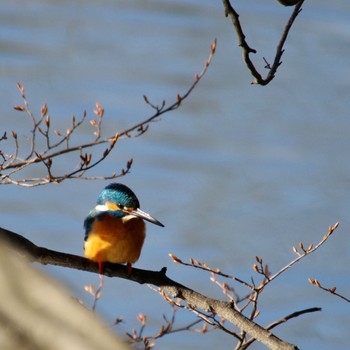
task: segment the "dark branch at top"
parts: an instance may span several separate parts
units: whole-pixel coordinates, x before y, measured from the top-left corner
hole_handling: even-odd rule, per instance
[[[285,1],[281,0],[280,2],[287,6],[291,6],[297,4],[294,9],[285,27],[276,49],[276,53],[272,65],[270,65],[264,57],[265,67],[268,71],[266,78],[263,78],[249,56],[258,52],[249,46],[241,24],[239,19],[239,15],[230,2],[230,0],[222,0],[223,2],[226,17],[230,17],[238,38],[238,44],[242,49],[243,59],[252,75],[254,79],[251,84],[267,85],[274,78],[278,68],[282,63],[281,59],[285,49],[283,48],[290,30],[296,18],[300,12],[304,0],[298,1],[289,0]]]

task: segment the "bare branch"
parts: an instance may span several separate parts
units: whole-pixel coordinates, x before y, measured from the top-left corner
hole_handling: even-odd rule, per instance
[[[126,334],[130,340],[134,343],[144,343],[146,349],[155,346],[155,343],[151,342],[164,336],[170,334],[186,331],[190,331],[195,332],[204,333],[208,332],[207,325],[204,323],[201,329],[196,328],[197,325],[203,322],[203,320],[198,318],[195,321],[191,322],[184,326],[179,327],[175,327],[176,314],[178,307],[171,304],[172,312],[170,319],[165,315],[163,315],[164,322],[161,326],[158,332],[152,335],[147,336],[143,335],[147,325],[147,315],[142,314],[138,314],[137,319],[140,324],[140,329],[133,328],[131,332],[127,332]],[[154,290],[156,288],[151,288]]]
[[[313,285],[314,285],[323,290],[344,300],[348,302],[350,302],[350,299],[341,294],[340,295],[337,291],[336,293],[337,288],[336,287],[326,288],[328,287],[323,287],[318,280],[309,278],[308,281]]]
[[[217,40],[216,37],[211,45],[209,57],[205,62],[203,70],[199,74],[195,74],[194,81],[190,87],[183,95],[177,94],[177,101],[172,104],[166,108],[166,103],[164,100],[161,105],[162,106],[155,105],[149,102],[148,98],[144,95],[143,97],[145,102],[157,111],[150,117],[142,122],[137,124],[121,133],[120,132],[120,136],[127,136],[133,131],[143,127],[154,121],[159,117],[165,113],[178,109],[183,101],[188,97],[203,77],[207,71],[209,67],[216,50]]]
[[[270,330],[274,328],[279,325],[284,323],[291,319],[307,313],[317,312],[322,311],[322,309],[317,307],[313,307],[315,308],[310,308],[298,311],[288,315],[281,319],[272,323],[265,328],[269,330]],[[244,350],[248,348],[252,343],[256,341],[256,340],[252,338],[247,341],[238,349],[243,350]]]
[[[320,248],[328,239],[338,227],[340,223],[336,223],[335,225],[329,227],[328,231],[319,243],[315,245],[315,246],[311,244],[306,248],[301,241],[298,249],[293,246],[293,250],[298,256],[272,276],[270,271],[268,265],[263,263],[263,259],[256,256],[256,264],[253,265],[253,269],[264,278],[258,287],[256,287],[254,281],[250,284],[228,274],[224,273],[219,269],[213,269],[206,264],[192,258],[190,259],[190,263],[186,263],[173,254],[169,254],[172,260],[177,264],[188,266],[210,272],[212,275],[210,279],[220,287],[223,293],[241,314],[250,306],[248,318],[253,321],[260,313],[258,309],[258,300],[260,295],[263,291],[265,286],[306,256]],[[221,276],[242,284],[252,291],[247,297],[241,298],[235,293],[234,289],[225,283],[222,283],[217,280],[216,276]],[[239,340],[236,347],[237,350],[246,349],[255,339],[246,339],[248,334],[243,329],[239,336],[235,335]],[[265,329],[271,329],[281,324],[294,317],[308,312],[319,311],[319,308],[313,308],[294,313],[270,325]],[[337,295],[336,288],[328,289],[323,288],[317,280],[309,279],[309,282],[333,294]],[[247,299],[247,301],[243,307],[238,308],[238,302],[244,300]],[[340,297],[347,301],[345,297],[338,295]]]
[[[210,267],[205,263],[202,263],[196,259],[190,258],[190,263],[186,263],[184,262],[173,254],[170,253],[169,256],[175,263],[180,264],[184,266],[188,266],[207,271],[212,273],[226,278],[231,279],[244,285],[250,289],[255,290],[254,286],[253,286],[246,282],[238,278],[228,274],[224,273],[219,269],[214,269]]]
[[[272,66],[263,58],[266,64],[265,66],[269,71],[266,77],[264,79],[255,66],[250,57],[250,54],[257,54],[256,50],[250,47],[246,40],[246,36],[245,35],[239,19],[239,15],[230,2],[230,0],[222,0],[223,2],[226,17],[230,16],[238,38],[238,44],[242,49],[243,59],[252,75],[256,79],[252,80],[252,84],[267,85],[274,78],[278,68],[281,64],[281,58],[284,52],[284,48],[283,48],[291,28],[296,18],[301,11],[302,4],[304,3],[304,0],[299,1],[293,0],[280,0],[280,2],[287,6],[296,5],[285,27],[276,49],[275,57]]]
[[[315,308],[310,308],[298,311],[288,315],[283,318],[279,320],[274,322],[266,327],[266,328],[270,330],[283,323],[284,323],[293,318],[299,317],[301,315],[308,313],[317,312],[322,311],[322,309],[318,307],[313,307]]]
[[[97,102],[93,111],[97,118],[90,121],[90,123],[94,128],[93,134],[95,137],[93,141],[83,144],[73,145],[73,134],[86,121],[86,111],[83,116],[77,123],[75,116],[72,116],[72,123],[64,133],[56,130],[51,131],[51,119],[48,113],[48,107],[46,103],[41,107],[41,115],[36,119],[29,106],[29,103],[25,94],[25,87],[18,83],[17,85],[20,91],[23,100],[24,106],[15,105],[14,109],[21,112],[26,112],[30,119],[33,126],[31,132],[31,137],[27,137],[30,144],[30,152],[20,159],[20,146],[17,135],[14,131],[10,132],[15,143],[14,147],[15,149],[14,154],[8,155],[4,152],[0,150],[0,184],[12,184],[30,187],[48,184],[53,182],[58,183],[66,179],[109,179],[123,176],[129,172],[132,162],[128,162],[126,168],[122,169],[119,174],[114,173],[110,176],[89,177],[84,176],[86,172],[104,161],[113,149],[117,141],[123,139],[140,136],[149,130],[150,123],[160,121],[159,117],[171,111],[178,109],[182,103],[191,93],[205,74],[212,60],[216,47],[216,38],[210,48],[210,53],[201,72],[195,75],[194,80],[185,93],[181,95],[177,93],[175,102],[167,106],[164,100],[160,106],[150,103],[145,95],[144,100],[151,108],[155,110],[154,114],[142,121],[120,132],[116,132],[111,136],[102,138],[101,129],[104,113],[104,108]],[[79,164],[78,168],[62,174],[55,174],[52,165],[55,157],[61,157],[71,153],[78,153]],[[26,168],[35,165],[44,165],[46,176],[34,178],[23,177],[18,179],[15,175]],[[93,162],[91,162],[93,156],[92,151],[89,155],[88,150],[96,147],[109,142],[109,147]],[[37,143],[38,137],[43,138],[46,145],[45,149],[39,149]],[[6,131],[0,139],[3,143],[7,138]],[[58,141],[53,142],[52,137],[58,137]]]
[[[104,274],[110,277],[118,277],[126,279],[142,284],[152,284],[162,289],[166,293],[173,298],[179,298],[185,301],[191,308],[212,313],[230,322],[271,349],[282,350],[296,350],[296,346],[283,341],[262,327],[247,318],[234,308],[232,303],[210,298],[166,277],[166,268],[162,268],[159,272],[138,269],[134,268],[132,274],[130,275],[124,265],[104,263]],[[27,256],[31,261],[35,261],[44,264],[48,264],[99,273],[98,265],[88,259],[74,255],[58,252],[37,246],[25,238],[8,230],[0,228],[0,237],[23,255]]]
[[[279,276],[285,271],[290,268],[296,263],[306,256],[314,252],[324,244],[332,234],[339,226],[338,222],[332,226],[330,226],[327,233],[325,234],[320,242],[314,246],[311,243],[306,250],[301,242],[300,241],[299,246],[302,251],[301,253],[297,248],[293,247],[293,251],[297,254],[297,258],[296,258],[278,271],[273,275],[271,277],[262,272],[256,271],[261,274],[265,276],[265,280],[264,280],[259,288],[262,289],[268,283],[269,283]]]

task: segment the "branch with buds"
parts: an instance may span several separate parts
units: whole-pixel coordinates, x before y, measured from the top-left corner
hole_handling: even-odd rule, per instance
[[[170,318],[163,314],[163,319],[164,323],[160,327],[160,328],[155,334],[149,335],[144,335],[146,328],[148,319],[147,315],[139,313],[137,316],[137,320],[140,325],[139,329],[133,328],[131,332],[127,332],[126,335],[131,343],[144,343],[144,349],[148,350],[152,348],[156,345],[154,341],[167,335],[182,332],[188,331],[201,333],[205,333],[208,331],[205,322],[201,328],[197,327],[198,323],[202,323],[202,320],[198,319],[185,325],[186,326],[176,327],[175,323],[176,321],[176,313],[178,309],[174,306],[172,306],[172,313]]]
[[[297,257],[272,275],[270,270],[268,264],[264,264],[263,259],[257,256],[255,258],[256,262],[253,266],[254,271],[263,277],[263,278],[257,286],[252,276],[251,282],[246,282],[239,278],[223,272],[217,268],[213,268],[204,263],[190,257],[188,264],[173,254],[168,254],[174,263],[203,270],[211,273],[210,280],[217,285],[228,300],[241,314],[245,314],[248,319],[252,321],[256,319],[260,314],[258,307],[258,301],[261,293],[265,290],[266,286],[289,269],[299,261],[320,248],[325,243],[338,227],[339,223],[329,227],[328,231],[316,245],[310,244],[306,249],[301,241],[298,248],[293,247],[293,250]],[[240,350],[248,348],[255,340],[254,338],[247,339],[247,333],[243,331],[239,334],[225,328],[223,324],[219,324],[216,319],[216,327],[226,331],[232,332],[232,334],[238,341],[236,348]],[[291,319],[307,313],[321,311],[321,308],[315,307],[295,312],[280,319],[264,328],[269,330]],[[244,296],[239,295],[234,287],[228,283],[219,281],[218,277],[222,277],[244,286],[249,290],[248,294]],[[308,279],[310,283],[345,300],[350,301],[343,296],[336,293],[336,288],[323,288],[317,280]],[[205,321],[213,325],[212,315],[206,315],[209,320]]]
[[[188,264],[184,262],[173,254],[169,254],[172,260],[178,264],[210,272],[212,282],[218,285],[227,300],[214,299],[204,295],[167,277],[165,267],[158,271],[150,271],[133,268],[131,275],[124,265],[105,263],[103,274],[110,277],[117,277],[143,284],[150,284],[173,307],[185,309],[193,313],[199,320],[204,322],[214,329],[218,329],[233,336],[237,341],[236,350],[247,349],[256,340],[264,344],[270,349],[287,350],[297,349],[297,347],[282,340],[273,335],[270,330],[292,319],[308,313],[320,311],[319,307],[313,307],[298,311],[283,317],[264,327],[257,324],[255,320],[259,315],[258,302],[261,293],[266,290],[267,285],[289,269],[297,262],[317,250],[325,243],[338,227],[338,223],[330,227],[320,242],[315,245],[309,245],[306,249],[301,242],[298,249],[293,247],[297,257],[273,275],[261,258],[257,257],[253,270],[264,278],[257,287],[252,277],[250,283],[223,272],[219,269],[212,268],[206,264],[192,258]],[[0,239],[7,243],[16,251],[31,261],[88,271],[100,274],[98,264],[79,256],[59,252],[37,246],[22,236],[8,230],[0,228]],[[249,290],[248,295],[244,297],[239,297],[235,289],[227,283],[219,281],[217,277],[222,277],[238,283]],[[143,341],[146,346],[151,347],[155,338],[151,336],[144,338],[143,329],[130,333],[135,342]],[[94,297],[94,309],[101,294],[101,283],[96,291],[89,286],[86,290]],[[158,336],[160,337],[174,330],[172,322],[168,322]],[[311,283],[322,289],[321,284],[316,280],[309,279]],[[329,292],[336,295],[336,288],[331,288]],[[146,325],[146,317],[142,320]],[[241,332],[236,332],[235,327]]]
[[[243,333],[248,335],[262,343],[272,350],[297,350],[296,346],[288,343],[280,339],[270,332],[245,316],[237,309],[233,303],[211,298],[200,293],[171,279],[166,276],[166,268],[163,268],[159,271],[150,271],[133,268],[131,275],[124,265],[117,264],[105,263],[103,274],[110,277],[119,277],[142,284],[151,284],[159,288],[158,291],[172,303],[177,303],[178,298],[186,302],[186,307],[193,312],[202,320],[232,334],[235,334],[227,327],[220,327],[221,320],[224,320],[239,328]],[[27,257],[31,261],[35,261],[45,265],[48,264],[92,272],[100,274],[98,264],[79,256],[64,253],[37,246],[22,236],[8,230],[0,228],[0,238],[16,251],[20,252],[23,257]]]
[[[339,294],[337,291],[336,293],[337,287],[334,286],[334,287],[329,288],[322,286],[320,282],[319,281],[315,279],[309,278],[308,281],[313,285],[314,285],[322,290],[323,290],[344,300],[348,302],[350,302],[350,300],[349,298],[344,296],[345,295]]]
[[[24,140],[20,140],[16,132],[11,130],[9,137],[6,131],[0,137],[0,184],[12,184],[30,187],[54,183],[59,183],[67,179],[83,179],[87,180],[100,179],[113,179],[123,176],[129,172],[132,165],[132,159],[117,173],[106,176],[91,177],[85,175],[87,171],[95,167],[106,159],[119,141],[128,138],[141,136],[148,130],[151,123],[158,121],[161,116],[180,107],[183,101],[190,95],[207,71],[216,50],[216,40],[211,44],[209,58],[205,61],[204,67],[199,74],[195,74],[193,82],[184,94],[177,94],[175,101],[168,105],[164,101],[159,105],[152,104],[145,95],[143,100],[155,111],[151,116],[136,124],[122,131],[116,131],[108,137],[102,137],[101,129],[105,112],[101,104],[97,103],[93,112],[97,118],[90,120],[90,124],[93,128],[93,138],[91,142],[74,144],[76,132],[86,123],[87,114],[85,111],[79,121],[73,115],[70,123],[65,132],[51,129],[51,118],[47,104],[42,104],[40,116],[35,116],[30,107],[25,91],[25,87],[19,83],[17,85],[23,101],[23,105],[15,105],[14,109],[27,115],[32,125],[30,135]],[[71,171],[62,174],[54,170],[55,159],[61,158],[70,154],[77,154],[78,165],[73,166]],[[38,177],[23,176],[24,170],[39,166],[38,172],[42,175]],[[5,151],[5,141],[13,140],[13,152]],[[95,150],[98,146],[105,144],[109,145],[99,154]]]

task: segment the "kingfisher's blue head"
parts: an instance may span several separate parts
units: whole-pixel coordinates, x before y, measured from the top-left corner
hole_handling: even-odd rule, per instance
[[[132,208],[136,209],[140,207],[138,199],[132,190],[126,186],[122,184],[118,183],[111,183],[102,190],[98,197],[97,201],[97,205],[104,205],[108,202],[113,203],[118,205],[118,207],[123,207]]]
[[[154,224],[164,227],[164,225],[147,213],[143,211],[138,207],[140,207],[139,200],[131,189],[124,185],[119,183],[111,183],[103,189],[98,198],[96,207],[93,210],[95,217],[101,217],[107,214],[117,217],[123,217],[129,215],[135,216],[148,221]]]

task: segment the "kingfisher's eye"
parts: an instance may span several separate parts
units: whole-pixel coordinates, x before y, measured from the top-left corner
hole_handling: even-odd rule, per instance
[[[120,204],[122,203],[117,203],[117,205],[122,211],[124,209],[124,205]]]

